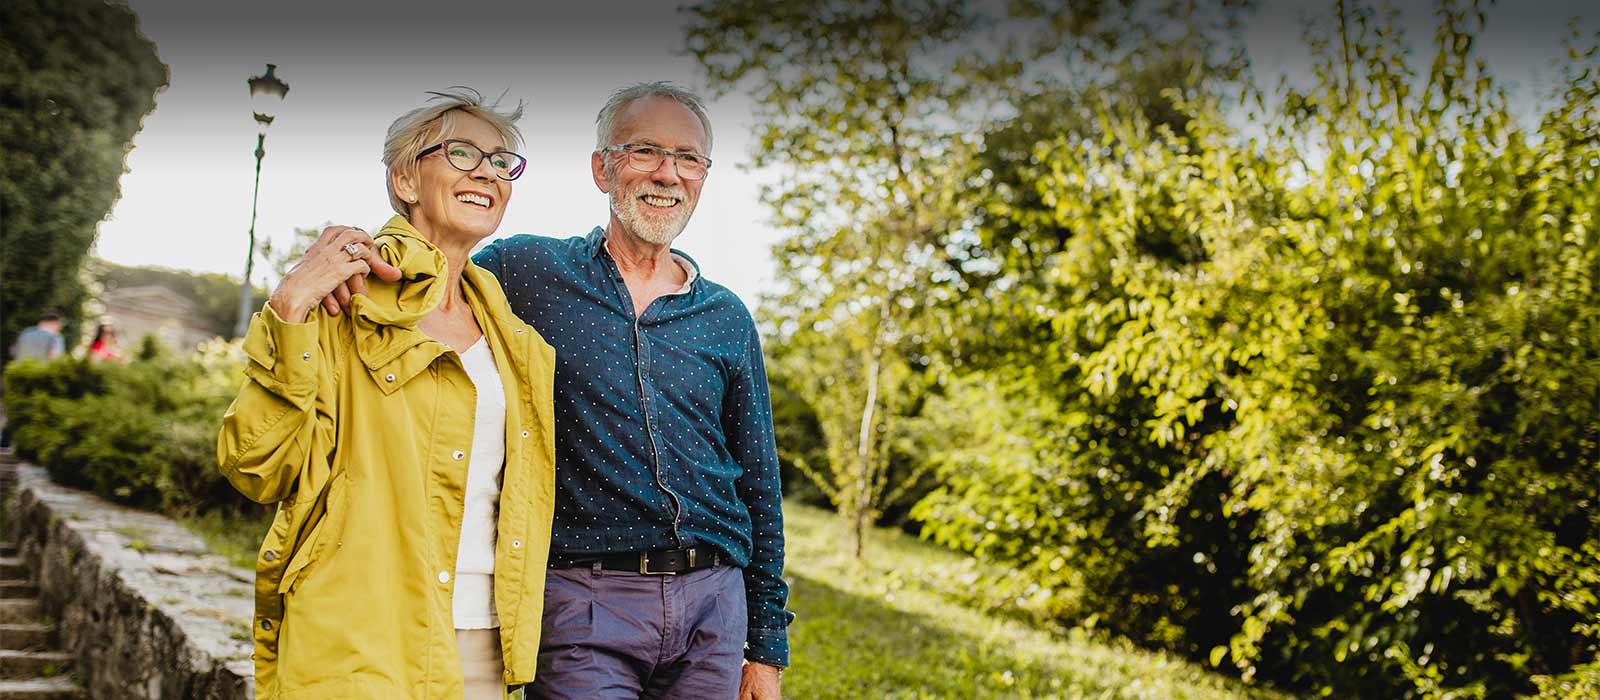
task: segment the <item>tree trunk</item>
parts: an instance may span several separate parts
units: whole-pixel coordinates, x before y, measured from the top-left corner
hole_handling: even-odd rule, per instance
[[[871,493],[874,480],[872,470],[872,428],[878,393],[879,375],[881,356],[881,340],[875,337],[868,372],[866,397],[862,413],[858,443],[858,468],[852,530],[855,559],[862,559],[864,552],[864,538],[871,501]]]

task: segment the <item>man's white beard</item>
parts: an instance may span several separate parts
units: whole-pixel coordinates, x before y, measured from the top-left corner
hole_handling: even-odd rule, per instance
[[[658,188],[647,183],[641,184],[635,191],[623,193],[617,178],[611,177],[609,198],[611,210],[627,230],[644,241],[661,246],[669,246],[686,226],[690,212],[687,193],[680,189]],[[671,196],[680,201],[667,218],[649,216],[642,210],[644,206],[637,197],[646,192]]]

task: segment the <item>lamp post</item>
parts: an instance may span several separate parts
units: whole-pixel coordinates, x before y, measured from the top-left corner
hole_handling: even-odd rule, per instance
[[[246,332],[252,312],[253,289],[251,283],[255,246],[254,228],[256,219],[261,167],[261,162],[264,155],[264,140],[267,129],[274,120],[273,112],[277,104],[286,97],[290,86],[275,75],[275,64],[266,64],[266,74],[249,78],[247,82],[250,92],[254,119],[258,125],[258,142],[254,153],[256,161],[255,182],[249,233],[249,244],[240,295],[239,313],[234,337],[242,337]]]

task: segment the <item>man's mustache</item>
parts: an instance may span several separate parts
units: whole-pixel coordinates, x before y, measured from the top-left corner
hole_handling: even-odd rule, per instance
[[[687,200],[687,193],[685,188],[679,187],[666,187],[658,185],[654,183],[644,183],[632,191],[633,196],[653,195],[658,196],[675,198],[681,200]]]

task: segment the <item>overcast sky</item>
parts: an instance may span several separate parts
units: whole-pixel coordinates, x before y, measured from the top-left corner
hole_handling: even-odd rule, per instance
[[[374,228],[389,216],[380,155],[384,130],[397,115],[422,103],[424,91],[458,84],[528,102],[522,125],[530,167],[516,185],[500,234],[579,235],[606,221],[606,201],[587,175],[594,114],[612,88],[631,82],[664,79],[703,88],[692,59],[681,54],[683,18],[672,2],[453,3],[400,0],[380,5],[298,0],[253,3],[131,0],[142,27],[170,68],[170,82],[134,143],[119,203],[101,228],[97,253],[110,261],[240,274],[243,265],[253,175],[255,131],[245,80],[273,62],[291,89],[266,140],[257,237],[287,242],[291,229],[331,222]],[[706,276],[727,285],[753,306],[771,281],[770,247],[778,238],[756,200],[759,181],[772,175],[747,172],[751,105],[736,94],[709,104],[715,132],[714,167],[694,217],[678,245],[698,259]],[[1529,0],[1494,7],[1481,45],[1492,66],[1526,97],[1544,93],[1553,80],[1547,64],[1558,55],[1567,19],[1582,12],[1591,33],[1596,13],[1571,0]],[[1308,60],[1299,40],[1300,2],[1267,2],[1245,33],[1258,72],[1303,69]],[[1419,41],[1431,36],[1431,13],[1411,6],[1405,14]]]

